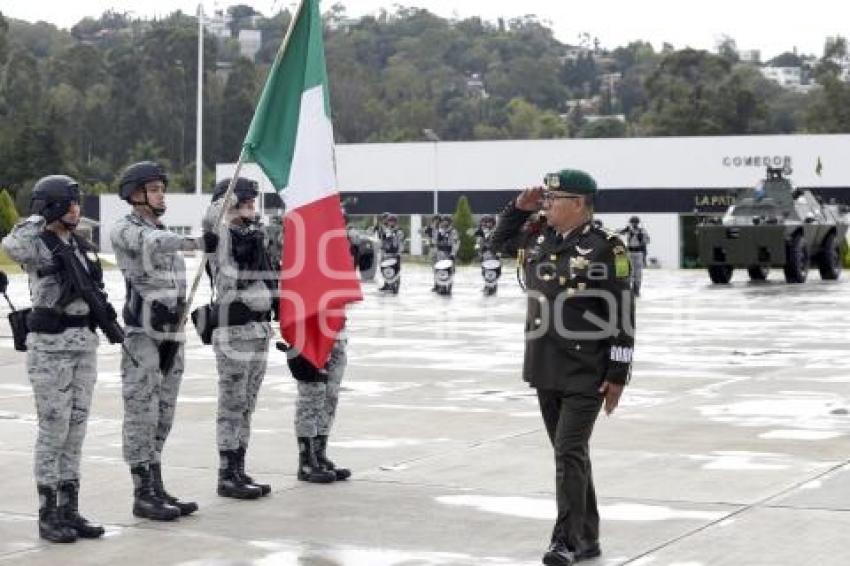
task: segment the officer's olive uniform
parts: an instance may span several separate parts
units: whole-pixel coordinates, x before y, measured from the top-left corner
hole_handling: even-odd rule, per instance
[[[617,237],[587,223],[562,236],[549,227],[530,236],[521,229],[531,213],[516,209],[512,203],[502,212],[493,240],[494,249],[505,254],[519,252],[527,288],[528,301],[523,379],[536,389],[544,422],[555,453],[558,515],[552,537],[573,549],[599,540],[599,519],[592,477],[588,443],[603,400],[599,389],[604,381],[625,385],[629,378],[633,343],[633,303],[629,285],[630,266],[624,245]]]

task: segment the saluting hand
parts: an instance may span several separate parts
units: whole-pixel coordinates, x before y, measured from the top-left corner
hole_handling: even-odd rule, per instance
[[[531,212],[536,212],[542,208],[543,192],[543,187],[534,187],[530,188],[524,189],[516,199],[515,205],[518,209]]]
[[[604,381],[599,390],[599,391],[604,397],[604,408],[607,415],[611,415],[617,407],[624,388],[624,385],[613,383],[608,381]]]

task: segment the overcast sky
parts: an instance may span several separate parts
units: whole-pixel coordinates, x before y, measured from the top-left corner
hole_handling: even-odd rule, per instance
[[[616,47],[637,39],[649,40],[658,48],[666,41],[678,48],[687,46],[713,50],[718,38],[726,34],[734,39],[740,49],[761,49],[763,60],[796,46],[800,52],[821,55],[825,38],[832,35],[850,36],[850,2],[839,0],[777,0],[772,2],[752,0],[612,0],[604,1],[583,0],[408,0],[400,4],[426,8],[444,17],[480,16],[489,20],[535,14],[550,23],[558,39],[566,43],[578,43],[579,33],[586,32],[599,38],[603,47]],[[0,0],[0,13],[28,21],[44,20],[68,28],[85,16],[98,16],[105,10],[127,11],[142,16],[164,15],[178,9],[191,13],[195,12],[199,0],[68,0],[55,2],[43,0]],[[394,0],[342,0],[350,16],[374,13],[382,7],[393,10]],[[257,9],[266,16],[296,3],[290,0],[241,0]],[[205,10],[226,6],[231,3],[203,1]],[[323,11],[336,0],[322,0]]]

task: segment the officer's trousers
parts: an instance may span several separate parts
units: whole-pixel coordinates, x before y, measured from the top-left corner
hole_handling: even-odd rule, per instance
[[[295,423],[296,437],[315,437],[319,435],[329,435],[335,417],[339,396],[341,382],[347,363],[347,357],[345,349],[346,339],[338,339],[335,344],[326,367],[328,374],[327,383],[322,383],[298,381],[298,393],[296,402]]]
[[[217,447],[219,451],[235,450],[249,447],[251,420],[255,409],[259,392],[266,370],[270,335],[260,338],[239,338],[228,334],[228,328],[216,329],[213,339],[213,348],[215,352],[218,372],[218,408],[216,424]]]
[[[136,330],[127,332],[124,344],[138,363],[136,368],[126,352],[122,352],[122,390],[125,411],[123,426],[123,453],[125,461],[132,467],[144,463],[160,463],[162,451],[173,424],[177,400],[184,370],[184,345],[180,345],[171,369],[165,375],[160,371],[159,340],[155,340],[143,332]]]
[[[541,412],[547,432],[554,450],[556,475],[557,518],[552,536],[553,541],[560,540],[574,551],[583,544],[599,541],[599,517],[589,454],[589,440],[602,403],[602,395],[568,394],[557,391],[537,389],[537,394]]]
[[[42,351],[33,346],[37,340],[30,340],[27,355],[27,371],[33,390],[38,420],[38,432],[35,448],[34,473],[37,484],[56,488],[60,481],[79,480],[81,450],[85,434],[96,376],[96,350]]]

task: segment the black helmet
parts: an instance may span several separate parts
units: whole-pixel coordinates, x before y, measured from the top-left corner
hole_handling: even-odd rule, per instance
[[[632,216],[629,221],[630,224],[639,224],[640,222],[640,220],[638,216]]]
[[[233,192],[236,198],[236,205],[248,200],[257,198],[259,191],[259,187],[256,181],[243,177],[237,177]],[[231,181],[231,178],[225,178],[218,182],[215,186],[212,198],[212,203],[222,198],[225,194]]]
[[[150,161],[142,161],[129,166],[125,169],[120,178],[119,191],[120,198],[129,202],[130,196],[138,187],[142,187],[147,183],[152,181],[161,180],[167,187],[168,181],[165,169],[157,163]]]
[[[444,214],[440,216],[440,222],[447,222],[451,223],[452,221],[452,216],[448,214]]]
[[[80,202],[80,191],[78,182],[69,176],[61,175],[51,175],[39,179],[35,184],[31,195],[30,208],[30,213],[42,215],[48,223],[58,220],[68,212],[71,202]]]

